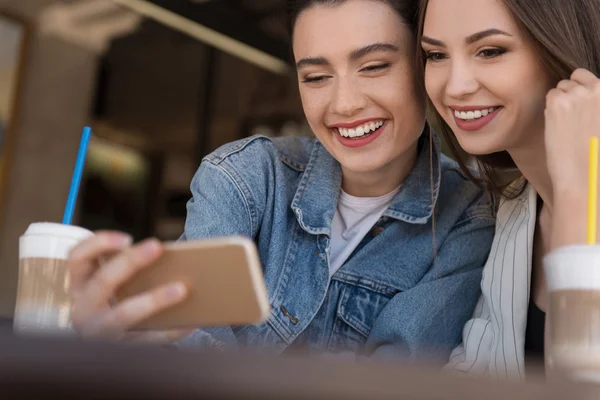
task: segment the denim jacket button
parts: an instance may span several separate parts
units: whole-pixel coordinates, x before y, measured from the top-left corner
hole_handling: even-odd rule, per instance
[[[382,233],[384,230],[384,228],[382,227],[375,227],[371,232],[372,236],[375,237]]]

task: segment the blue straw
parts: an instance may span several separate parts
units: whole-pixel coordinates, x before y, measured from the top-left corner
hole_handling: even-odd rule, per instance
[[[82,176],[89,142],[91,135],[91,127],[85,127],[83,131],[76,163],[72,178],[69,194],[63,219],[63,224],[67,225],[71,224],[75,208],[80,184]]]

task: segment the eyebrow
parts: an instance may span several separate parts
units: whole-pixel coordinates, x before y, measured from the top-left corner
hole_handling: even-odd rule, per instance
[[[390,43],[374,43],[355,50],[350,53],[349,58],[350,60],[355,61],[365,56],[365,55],[377,52],[399,52],[399,48],[397,46]],[[299,60],[296,64],[297,69],[301,69],[305,67],[312,66],[317,66],[330,65],[330,62],[324,57],[310,57]]]
[[[506,32],[495,28],[490,29],[475,33],[467,37],[464,41],[468,44],[472,44],[485,38],[491,36],[498,35],[502,35],[512,37],[512,35]],[[442,47],[446,47],[445,43],[439,40],[427,37],[428,36],[422,36],[422,42],[435,46]]]
[[[399,52],[399,48],[391,43],[373,43],[375,44],[368,45],[354,51],[350,55],[350,59],[354,61],[359,59],[363,57],[368,54],[378,52],[383,52],[392,53]]]
[[[301,69],[310,66],[319,66],[328,65],[330,64],[328,60],[326,58],[322,57],[310,57],[308,58],[304,58],[297,62],[296,65],[297,69]]]
[[[494,28],[490,29],[473,34],[467,37],[465,40],[467,44],[472,44],[487,37],[497,35],[502,35],[512,37],[512,35],[508,33],[498,29]]]

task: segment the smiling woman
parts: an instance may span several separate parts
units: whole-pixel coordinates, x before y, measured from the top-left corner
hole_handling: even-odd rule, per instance
[[[486,262],[482,284],[483,293],[472,319],[465,325],[463,343],[454,351],[449,368],[498,378],[519,379],[526,377],[526,364],[544,361],[546,340],[546,310],[550,303],[543,260],[560,247],[585,243],[587,199],[588,156],[590,137],[598,135],[600,102],[600,0],[422,0],[421,4],[419,34],[425,85],[434,119],[450,142],[460,146],[478,159],[483,178],[475,180],[497,194],[501,204],[498,213],[498,229],[494,239],[493,254]],[[497,181],[498,173],[517,168],[522,177],[514,181]],[[581,257],[592,269],[598,265],[587,257]],[[570,271],[573,264],[557,265],[563,271]],[[583,314],[580,318],[594,320],[593,316]],[[581,280],[588,281],[592,277],[581,275]]]
[[[415,44],[416,0],[289,0],[294,53],[304,111],[316,138],[271,138],[256,136],[226,145],[204,159],[194,179],[183,240],[235,235],[252,237],[260,255],[272,312],[267,324],[199,330],[179,342],[182,347],[224,344],[270,347],[279,352],[301,348],[313,352],[396,357],[409,360],[433,360],[443,363],[459,338],[461,326],[470,315],[478,297],[481,266],[488,253],[494,225],[494,211],[490,198],[462,175],[455,164],[440,154],[438,139],[425,124],[424,97],[417,84],[414,57]],[[153,239],[132,247],[126,237],[116,233],[102,233],[73,250],[69,261],[74,299],[73,320],[76,330],[85,338],[131,339],[129,329],[139,321],[181,301],[187,292],[179,286],[160,288],[110,308],[113,292],[140,268],[151,264],[164,250]],[[152,333],[134,338],[173,340],[179,333]],[[97,269],[99,258],[116,253],[110,262]],[[368,19],[369,29],[356,29]]]
[[[410,2],[362,1],[350,1],[342,7],[322,6],[320,12],[305,12],[298,15],[295,25],[293,45],[305,114],[314,133],[330,154],[340,162],[346,178],[343,182],[343,189],[350,194],[361,196],[378,196],[390,192],[402,182],[411,170],[417,155],[416,146],[424,126],[424,99],[418,89],[412,57],[414,53],[414,34],[410,22]],[[367,186],[360,183],[365,173],[377,178]],[[370,22],[369,29],[355,29],[363,24],[366,16]],[[397,6],[399,12],[389,13],[391,5]],[[341,24],[330,24],[334,18],[345,22]],[[371,123],[379,126],[371,132]],[[328,40],[315,40],[317,36]]]

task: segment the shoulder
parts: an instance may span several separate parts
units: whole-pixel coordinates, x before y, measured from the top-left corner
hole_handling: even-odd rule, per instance
[[[272,138],[264,136],[254,136],[226,144],[205,157],[199,169],[199,173],[204,172],[204,177],[215,183],[227,181],[226,185],[232,185],[246,200],[252,210],[261,210],[275,190],[284,196],[290,196],[296,191],[298,183],[308,165],[309,159],[316,141],[306,137],[290,137]]]
[[[532,185],[523,180],[513,182],[509,187],[508,190],[512,190],[513,196],[509,197],[501,197],[499,201],[499,205],[497,217],[497,224],[499,228],[501,228],[509,224],[513,224],[517,220],[521,219],[523,214],[528,216],[531,214],[535,216],[535,211],[537,200],[537,193]]]
[[[458,163],[443,154],[440,161],[441,178],[440,187],[440,201],[442,206],[448,206],[459,209],[463,214],[461,219],[465,220],[476,219],[482,219],[491,222],[495,221],[497,209],[497,201],[490,192],[485,190],[475,183],[472,178],[478,176],[476,171],[469,170],[471,176],[467,175],[461,168]]]
[[[449,157],[442,154],[440,160],[440,167],[442,176],[442,180],[448,184],[461,186],[465,188],[470,190],[477,191],[478,187],[462,169],[458,163]],[[475,178],[477,175],[475,171],[469,168],[469,171]]]
[[[308,163],[310,155],[317,140],[306,137],[286,137],[272,138],[260,135],[250,137],[229,143],[222,146],[215,151],[204,158],[204,160],[216,165],[231,166],[237,167],[241,169],[263,167],[272,167],[274,163],[282,163],[288,167],[299,171],[303,171]]]

